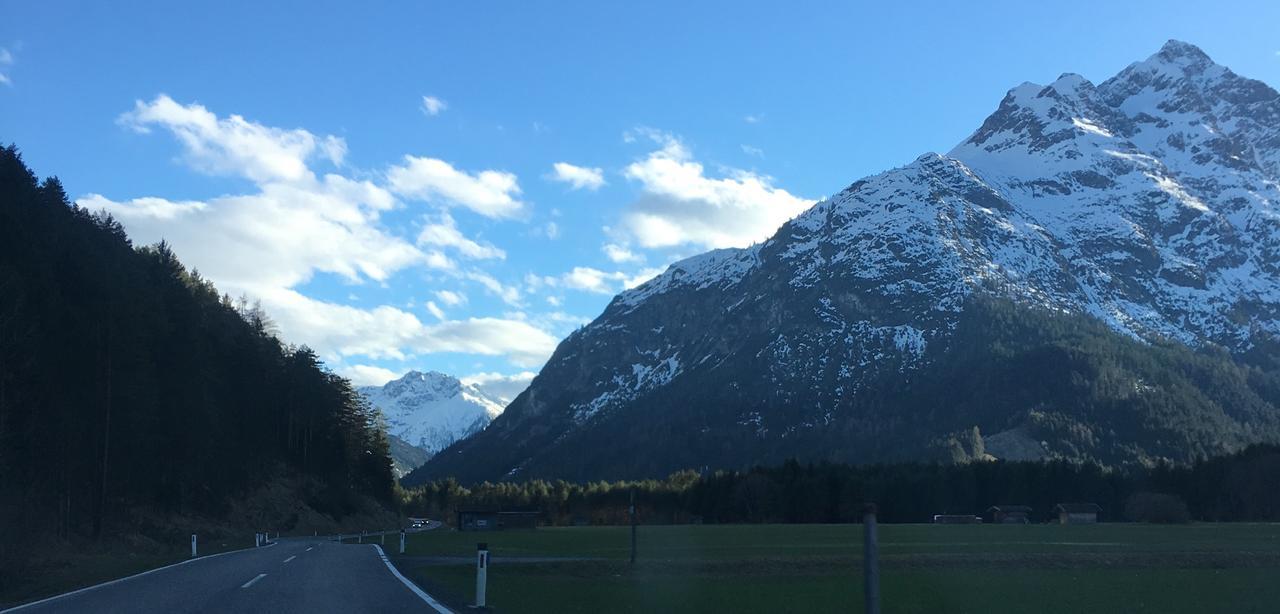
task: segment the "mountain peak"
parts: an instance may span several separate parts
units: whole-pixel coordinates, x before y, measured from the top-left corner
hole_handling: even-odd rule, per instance
[[[387,420],[389,432],[411,444],[432,454],[459,439],[482,429],[503,410],[503,404],[473,384],[464,385],[457,377],[436,371],[416,371],[411,371],[381,387],[373,386],[361,387],[360,392]]]
[[[1088,91],[1094,88],[1094,84],[1084,77],[1076,73],[1072,73],[1068,72],[1061,75],[1049,87],[1061,94],[1068,95],[1074,95],[1083,90]]]
[[[1163,59],[1170,61],[1182,60],[1205,61],[1211,61],[1208,55],[1198,47],[1192,44],[1174,39],[1171,39],[1164,44],[1156,55]]]
[[[447,374],[433,370],[424,372],[423,371],[411,370],[406,373],[402,376],[393,381],[409,382],[410,381],[435,381],[457,379]]]

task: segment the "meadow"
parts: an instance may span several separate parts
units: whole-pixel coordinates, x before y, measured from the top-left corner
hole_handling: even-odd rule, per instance
[[[398,566],[438,596],[460,607],[471,602],[474,592],[476,542],[487,542],[492,558],[488,580],[488,605],[498,612],[856,612],[862,609],[862,527],[858,525],[679,525],[639,527],[638,562],[629,564],[629,527],[558,527],[519,531],[461,533],[445,529],[412,535]],[[1173,526],[1109,524],[1086,526],[1030,525],[880,525],[883,612],[887,613],[976,612],[1034,608],[1038,613],[1113,612],[1274,612],[1280,596],[1280,524],[1209,523]]]

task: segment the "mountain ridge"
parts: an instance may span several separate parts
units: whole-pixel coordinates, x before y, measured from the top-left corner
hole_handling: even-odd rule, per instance
[[[533,383],[484,434],[454,446],[423,467],[423,476],[519,477],[550,452],[522,441],[554,448],[576,431],[618,420],[634,424],[644,412],[671,412],[654,406],[653,397],[692,374],[718,387],[707,403],[745,403],[733,392],[763,380],[764,405],[732,416],[739,423],[776,421],[809,431],[846,418],[887,375],[910,387],[912,374],[949,352],[948,342],[975,296],[991,296],[1039,312],[1094,318],[1119,337],[1150,344],[1170,340],[1207,351],[1220,346],[1240,358],[1272,345],[1280,329],[1280,150],[1280,94],[1260,82],[1239,77],[1191,45],[1173,40],[1150,58],[1134,63],[1098,86],[1068,72],[1048,86],[1024,84],[1012,89],[978,129],[946,155],[927,153],[911,163],[856,182],[783,225],[771,239],[747,248],[718,250],[675,263],[655,279],[617,296],[597,319],[564,340]],[[1180,450],[1151,441],[1125,456],[1108,453],[1110,462],[1189,461],[1205,440]],[[480,453],[508,459],[504,475],[479,475],[462,467]],[[743,460],[772,445],[767,435],[744,445]],[[1094,459],[1067,446],[1045,456]],[[707,374],[730,362],[740,370],[727,377]],[[1114,352],[1122,340],[1096,342]],[[605,454],[584,444],[583,457]],[[1183,413],[1210,411],[1190,403]],[[547,466],[538,475],[558,473]]]

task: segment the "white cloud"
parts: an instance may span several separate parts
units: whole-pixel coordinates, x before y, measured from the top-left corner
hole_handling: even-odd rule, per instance
[[[517,287],[504,285],[496,279],[490,275],[479,271],[471,271],[464,274],[464,277],[478,283],[492,294],[498,297],[506,303],[518,307],[521,303],[521,296],[520,291]]]
[[[448,104],[443,100],[434,96],[424,95],[422,98],[422,104],[421,108],[424,114],[431,116],[436,116],[448,108]]]
[[[631,289],[644,283],[662,273],[666,268],[654,267],[644,269],[626,278],[623,285],[625,289]]]
[[[625,278],[619,273],[609,273],[588,267],[575,267],[570,271],[562,276],[561,281],[565,286],[569,288],[604,294],[613,294],[615,290],[610,282]]]
[[[505,259],[506,255],[504,251],[488,243],[480,243],[465,237],[458,229],[455,220],[447,213],[443,213],[437,221],[424,225],[417,238],[417,242],[419,246],[427,245],[454,248],[464,257],[470,259]]]
[[[346,151],[345,141],[335,136],[319,137],[303,129],[284,130],[250,122],[238,115],[220,118],[199,104],[182,105],[165,95],[160,95],[150,102],[136,101],[134,109],[121,115],[118,122],[144,134],[157,126],[170,130],[184,145],[186,159],[194,167],[209,174],[228,174],[246,177],[256,182],[297,182],[315,178],[306,161],[318,155],[337,165],[341,164]]]
[[[359,355],[377,359],[405,360],[412,355],[428,353],[454,352],[507,357],[513,364],[528,367],[541,365],[554,349],[558,339],[527,322],[489,317],[448,320],[426,326],[413,314],[391,306],[363,309],[312,299],[292,290],[267,290],[254,294],[261,297],[264,306],[284,331],[290,331],[328,359]]]
[[[753,146],[744,144],[739,146],[745,154],[760,158],[764,158],[765,156],[764,151],[760,148]]]
[[[440,307],[433,301],[428,301],[425,306],[429,313],[430,313],[439,320],[447,320],[446,315]]]
[[[435,292],[436,297],[447,306],[457,306],[465,304],[468,301],[466,295],[458,292],[447,290],[440,290]]]
[[[573,190],[585,189],[594,191],[605,185],[602,168],[579,167],[565,162],[555,162],[553,166],[553,174],[549,177],[556,181],[569,184]]]
[[[810,207],[815,201],[798,197],[772,185],[772,178],[747,171],[729,169],[728,177],[714,178],[705,176],[703,165],[693,159],[688,149],[674,136],[649,130],[643,134],[661,145],[660,149],[625,167],[625,176],[641,185],[644,195],[624,213],[624,226],[642,247],[653,248],[689,245],[704,248],[741,247],[766,239],[783,223]]]
[[[426,251],[381,227],[380,216],[401,205],[390,190],[367,180],[356,180],[337,174],[317,175],[307,163],[320,157],[339,164],[346,148],[340,139],[316,136],[302,129],[283,130],[255,123],[234,115],[221,119],[200,105],[181,105],[162,95],[122,116],[122,123],[144,133],[158,127],[172,132],[183,146],[184,160],[200,171],[237,175],[253,181],[257,192],[198,201],[181,201],[147,197],[117,202],[93,193],[77,201],[91,210],[104,209],[118,217],[138,244],[167,240],[188,266],[198,269],[224,291],[260,299],[289,342],[306,344],[347,373],[367,381],[388,375],[389,370],[361,365],[346,367],[348,357],[403,360],[420,354],[446,352],[501,356],[519,366],[537,366],[551,354],[557,339],[528,322],[496,318],[447,319],[439,306],[429,301],[425,308],[441,321],[427,326],[410,312],[388,305],[364,308],[313,299],[294,289],[320,273],[333,273],[353,283],[372,281],[384,284],[397,272],[412,266],[439,267],[454,275],[484,279],[481,283],[508,301],[519,301],[519,289],[505,287],[484,273],[461,274],[450,259],[438,251]],[[446,214],[422,240],[423,245],[456,250],[465,257],[501,257],[501,249],[464,238]],[[463,294],[449,293],[457,303],[466,302]]]
[[[90,210],[104,209],[116,216],[127,228],[134,241],[142,244],[167,240],[186,262],[228,289],[240,291],[263,286],[285,288],[307,282],[318,272],[334,273],[356,283],[364,279],[386,281],[394,272],[412,265],[447,266],[452,263],[431,258],[406,241],[383,231],[377,223],[379,212],[388,206],[390,196],[378,187],[330,174],[322,180],[263,184],[257,194],[218,197],[205,202],[176,202],[149,197],[117,202],[93,193],[77,201]]]
[[[475,384],[485,392],[508,404],[517,396],[527,388],[537,373],[530,371],[525,371],[512,374],[503,374],[495,372],[483,372],[470,375],[460,378],[464,384]]]
[[[377,366],[358,364],[337,368],[337,373],[351,381],[354,386],[381,386],[392,380],[401,377],[404,373]]]
[[[620,263],[639,262],[645,259],[641,255],[636,253],[624,246],[612,243],[602,245],[602,250],[611,262]]]
[[[0,84],[11,85],[12,83],[10,78],[8,75],[8,67],[12,66],[15,61],[12,52],[6,48],[0,48]]]
[[[557,239],[560,235],[560,230],[558,225],[554,222],[548,222],[544,227],[544,231],[547,237],[553,240]]]
[[[510,218],[519,215],[523,209],[523,203],[517,199],[521,192],[516,175],[507,172],[487,170],[472,174],[457,169],[447,162],[438,159],[405,155],[403,166],[394,166],[387,171],[387,178],[391,189],[402,196],[426,201],[460,205],[487,217],[494,218]]]
[[[743,117],[743,121],[749,124],[756,124],[761,123],[764,119],[764,114],[749,114]]]

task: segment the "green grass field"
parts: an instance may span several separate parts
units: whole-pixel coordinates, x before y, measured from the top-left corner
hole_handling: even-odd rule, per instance
[[[494,561],[489,572],[488,605],[501,612],[859,612],[861,604],[861,525],[640,526],[638,564],[630,566],[628,527],[541,528],[535,531],[465,533],[443,530],[411,535],[406,557],[397,561],[416,581],[456,604],[470,603],[474,589],[474,555],[477,541],[488,542]],[[1034,609],[1038,614],[1092,612],[1277,612],[1280,592],[1280,524],[1202,524],[1179,526],[1103,524],[1094,526],[888,525],[880,526],[883,611],[887,613],[977,612]]]

